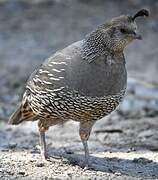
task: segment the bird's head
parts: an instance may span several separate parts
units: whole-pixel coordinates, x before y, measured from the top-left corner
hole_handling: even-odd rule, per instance
[[[113,50],[117,51],[121,51],[131,42],[135,39],[137,39],[141,40],[142,38],[142,37],[139,33],[137,26],[136,21],[135,21],[137,17],[144,16],[149,16],[149,14],[148,10],[144,9],[143,9],[139,11],[133,16],[125,15],[118,17],[112,19],[111,21],[106,24],[105,25],[105,30],[104,28],[101,30],[108,32],[109,37],[110,36],[109,40],[110,39],[109,45],[112,46],[109,48],[113,48]]]

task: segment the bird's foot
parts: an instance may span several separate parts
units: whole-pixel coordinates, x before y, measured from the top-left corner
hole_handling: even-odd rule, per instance
[[[90,169],[89,161],[85,160],[82,164],[83,171],[84,170],[86,170]]]
[[[86,166],[85,164],[83,170],[85,171],[90,169],[89,165],[86,164]]]
[[[42,158],[43,162],[51,161],[50,160],[50,156],[46,153],[41,153]]]

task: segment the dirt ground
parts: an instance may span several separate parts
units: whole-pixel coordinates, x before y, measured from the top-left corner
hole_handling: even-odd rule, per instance
[[[84,0],[27,0],[16,0],[12,1],[6,0],[0,0],[0,104],[0,179],[10,180],[41,179],[75,179],[73,180],[81,179],[131,180],[158,179],[158,82],[157,75],[158,63],[157,59],[158,55],[157,49],[158,35],[158,2],[151,0],[130,0],[124,1]],[[10,115],[16,108],[20,101],[24,89],[25,83],[30,73],[55,51],[64,47],[71,43],[81,39],[97,25],[112,17],[122,14],[127,14],[135,12],[143,7],[150,9],[151,13],[150,18],[137,20],[144,39],[142,42],[135,42],[126,49],[125,54],[127,62],[128,77],[128,83],[127,94],[123,102],[118,110],[107,117],[97,122],[93,129],[89,140],[90,158],[90,169],[86,170],[82,168],[82,164],[84,157],[83,148],[78,133],[78,123],[71,121],[63,125],[51,127],[47,134],[47,141],[50,158],[50,161],[43,163],[39,151],[39,142],[36,122],[32,123],[24,123],[18,126],[11,126],[7,125],[7,120]]]
[[[118,123],[115,117],[111,116],[111,118],[106,118],[97,123],[93,130],[89,142],[90,154],[91,152],[90,161],[90,169],[85,171],[82,167],[82,163],[84,158],[83,148],[78,135],[78,123],[70,122],[62,126],[51,127],[47,134],[47,140],[50,159],[47,163],[43,163],[39,151],[38,133],[37,130],[36,123],[27,123],[14,128],[7,126],[4,123],[1,127],[0,136],[1,147],[0,145],[0,178],[3,179],[115,179],[117,180],[158,179],[158,145],[157,147],[158,133],[157,129],[158,127],[157,118],[134,119],[123,120]]]

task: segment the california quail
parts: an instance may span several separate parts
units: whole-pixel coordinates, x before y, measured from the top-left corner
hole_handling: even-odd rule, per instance
[[[49,58],[36,70],[33,73],[28,80],[23,98],[20,106],[12,116],[10,117],[9,124],[18,124],[24,121],[31,121],[38,120],[38,124],[40,136],[41,149],[41,153],[44,158],[46,158],[46,152],[45,131],[47,131],[50,126],[65,122],[69,120],[80,121],[80,126],[79,133],[84,147],[85,155],[85,165],[88,166],[88,159],[89,155],[87,142],[93,125],[98,120],[112,112],[119,104],[125,93],[127,76],[126,72],[125,61],[123,50],[132,40],[141,38],[137,31],[137,26],[135,20],[138,16],[148,16],[149,12],[143,8],[133,16],[124,15],[119,17],[113,18],[110,22],[105,23],[89,34],[82,40],[74,43],[62,50],[58,51]]]

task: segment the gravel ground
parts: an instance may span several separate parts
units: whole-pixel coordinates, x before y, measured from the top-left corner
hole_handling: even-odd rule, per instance
[[[131,180],[158,179],[158,106],[158,82],[157,75],[158,63],[157,58],[158,54],[157,49],[158,35],[158,2],[153,0],[133,0],[121,1],[85,0],[26,0],[0,0],[0,105],[0,179],[86,179]],[[142,19],[138,20],[139,25],[144,38],[143,42],[134,42],[125,52],[129,77],[128,82],[128,91],[123,103],[116,112],[96,123],[89,141],[89,146],[91,154],[90,160],[91,166],[89,170],[82,169],[82,163],[84,158],[83,149],[78,133],[78,124],[72,121],[60,126],[51,127],[47,134],[47,140],[50,157],[50,161],[43,163],[40,156],[39,151],[38,135],[36,123],[25,123],[15,127],[10,126],[6,123],[10,115],[16,108],[20,101],[24,86],[29,74],[45,59],[58,49],[63,48],[73,42],[81,39],[97,25],[112,17],[125,13],[132,13],[143,7],[150,8],[151,16],[146,20]],[[149,82],[153,84],[145,83]]]
[[[17,127],[11,127],[4,124],[1,125],[0,138],[0,178],[3,179],[75,179],[123,179],[127,180],[138,179],[158,179],[158,163],[157,140],[158,134],[157,129],[158,127],[157,118],[134,119],[124,120],[118,122],[113,114],[110,118],[105,118],[97,123],[92,132],[89,143],[90,150],[91,154],[90,159],[90,169],[85,171],[82,167],[82,164],[84,157],[82,144],[81,144],[78,133],[78,124],[70,121],[62,126],[51,127],[47,134],[47,139],[49,154],[51,158],[49,162],[43,162],[39,153],[38,135],[36,123],[31,123],[23,124]]]

